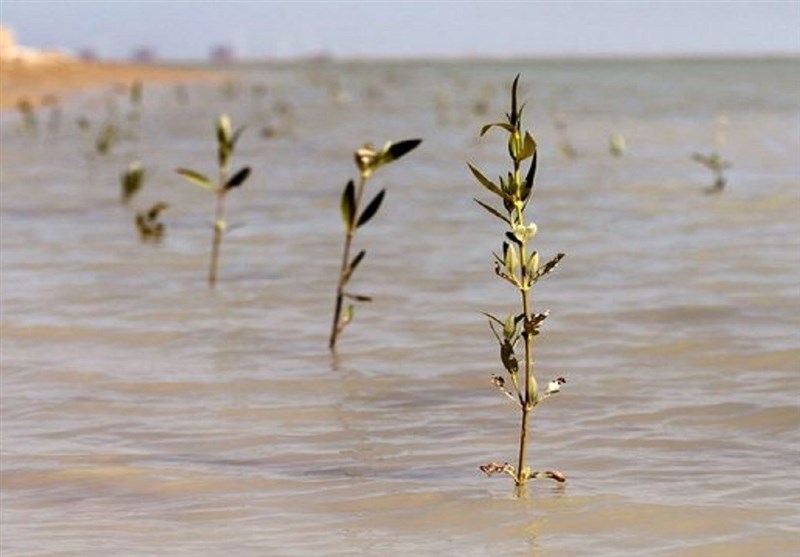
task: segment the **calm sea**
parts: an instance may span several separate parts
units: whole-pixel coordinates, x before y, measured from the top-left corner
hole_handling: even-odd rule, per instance
[[[38,133],[25,132],[16,113],[2,114],[0,258],[2,347],[2,553],[3,557],[214,556],[493,556],[790,557],[800,547],[800,60],[415,62],[346,64],[329,62],[237,68],[228,84],[146,86],[138,121],[125,94],[87,94],[56,113],[41,111]],[[515,292],[493,276],[491,252],[502,243],[503,225],[474,205],[473,196],[489,200],[468,172],[467,160],[494,176],[506,170],[506,142],[497,131],[477,139],[481,124],[503,119],[511,80],[520,72],[526,121],[539,143],[539,168],[531,215],[540,227],[535,246],[546,256],[563,250],[568,257],[534,292],[534,307],[551,311],[535,350],[539,378],[567,377],[563,392],[535,409],[529,458],[534,468],[562,470],[568,483],[535,482],[521,501],[506,478],[484,478],[477,466],[516,459],[518,410],[490,386],[490,374],[501,372],[498,350],[481,312],[512,313],[519,305]],[[358,306],[333,358],[326,347],[342,243],[339,192],[356,173],[351,153],[364,142],[423,138],[420,148],[377,173],[368,188],[388,190],[383,208],[355,240],[368,253],[351,285],[376,301]],[[205,284],[214,197],[174,174],[178,166],[213,174],[216,162],[213,121],[223,111],[246,127],[233,163],[254,168],[249,182],[229,195],[228,222],[233,225],[223,244],[220,283],[213,293]],[[165,240],[142,245],[133,224],[135,213],[167,201]],[[690,156],[715,150],[732,163],[724,192],[705,195],[714,176]],[[144,188],[126,207],[120,203],[119,174],[136,158],[147,167]],[[105,119],[116,122],[124,137],[105,157],[94,154],[94,136]],[[608,153],[613,132],[626,138],[624,157]],[[75,123],[81,116],[92,122],[86,134]]]

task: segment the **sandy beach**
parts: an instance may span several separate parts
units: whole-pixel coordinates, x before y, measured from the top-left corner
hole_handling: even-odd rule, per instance
[[[122,85],[127,86],[136,81],[147,82],[176,82],[220,79],[222,74],[212,71],[175,66],[96,62],[86,62],[64,58],[64,59],[35,62],[29,62],[10,60],[0,60],[0,110],[14,109],[22,99],[26,99],[34,106],[59,103],[80,92]]]
[[[135,82],[173,82],[218,79],[223,75],[219,72],[174,65],[117,63],[79,60],[62,51],[44,50],[18,45],[14,31],[8,27],[0,26],[0,111],[16,108],[22,100],[26,100],[33,106],[58,104],[79,92],[107,87],[128,86]]]

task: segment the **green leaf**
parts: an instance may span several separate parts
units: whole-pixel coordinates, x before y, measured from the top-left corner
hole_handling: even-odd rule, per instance
[[[466,163],[477,180],[487,189],[493,193],[505,199],[508,199],[508,196],[496,185],[490,180],[478,169],[470,163]]]
[[[236,144],[244,131],[246,127],[241,125],[232,135],[229,144],[232,151],[235,148]]]
[[[385,189],[383,189],[372,199],[360,216],[356,225],[356,229],[367,223],[377,212],[382,202],[385,195]]]
[[[534,149],[533,157],[527,174],[525,179],[524,190],[522,198],[526,200],[533,188],[535,175],[537,167],[538,150]]]
[[[339,327],[341,329],[352,321],[354,314],[354,307],[352,304],[348,304],[348,306],[346,307],[340,320]]]
[[[355,217],[355,187],[354,183],[351,179],[347,184],[344,190],[341,198],[340,207],[342,217],[345,227],[345,229],[348,233],[352,231]]]
[[[511,112],[509,119],[511,125],[516,127],[519,121],[519,115],[517,107],[517,96],[518,82],[521,74],[517,74],[512,84],[511,101],[512,101]]]
[[[500,219],[509,225],[511,224],[510,220],[505,216],[501,213],[492,207],[485,203],[475,198],[472,199],[478,204],[491,214],[496,217]]]
[[[410,139],[391,144],[384,157],[382,163],[388,163],[398,159],[417,147],[422,141],[421,139]]]
[[[224,187],[225,191],[241,186],[243,182],[247,179],[251,171],[250,167],[244,167],[231,177],[225,185]]]
[[[511,341],[511,340],[516,332],[516,322],[514,316],[510,314],[507,318],[503,325],[503,330],[504,336],[506,340]]]
[[[552,258],[538,269],[536,273],[532,278],[532,283],[551,272],[558,265],[561,260],[565,255],[564,253],[559,253]]]
[[[343,279],[343,284],[347,283],[351,277],[357,267],[365,256],[366,252],[365,250],[361,250],[353,259],[347,268],[344,274]]]
[[[179,168],[175,171],[189,181],[199,186],[212,191],[215,189],[214,185],[208,177],[198,172],[189,169]]]
[[[519,366],[513,346],[510,341],[506,340],[501,344],[501,360],[508,373],[513,376],[517,374],[519,370]]]
[[[230,145],[232,136],[232,126],[230,118],[226,113],[219,116],[216,126],[217,138],[219,146],[226,145]]]
[[[501,326],[504,326],[504,322],[497,317],[491,314],[486,312],[482,312],[482,314],[486,316],[490,321],[494,321],[495,322]]]
[[[480,137],[483,137],[490,129],[494,127],[498,127],[503,129],[512,134],[516,130],[513,126],[505,122],[494,122],[496,123],[485,124],[481,129],[480,133]]]
[[[344,293],[343,295],[348,298],[351,299],[362,302],[369,302],[373,301],[373,298],[369,296],[356,294]]]
[[[519,246],[522,246],[522,242],[520,240],[514,233],[509,231],[505,233],[506,238],[507,238],[513,243]]]
[[[523,146],[521,151],[518,155],[518,160],[522,161],[532,156],[536,149],[536,143],[535,141],[529,132],[526,132],[524,137]]]

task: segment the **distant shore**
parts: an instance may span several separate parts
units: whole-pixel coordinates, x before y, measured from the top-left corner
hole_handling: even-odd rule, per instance
[[[118,86],[128,86],[137,81],[144,83],[151,82],[173,83],[222,79],[225,74],[211,70],[172,65],[115,63],[109,62],[86,62],[67,58],[30,63],[16,60],[0,60],[0,111],[15,109],[23,98],[35,106],[59,104],[81,92]]]

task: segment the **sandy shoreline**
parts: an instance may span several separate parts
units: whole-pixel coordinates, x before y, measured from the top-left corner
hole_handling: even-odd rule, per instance
[[[0,60],[0,110],[14,109],[22,99],[27,99],[34,107],[46,104],[60,103],[79,92],[121,85],[128,86],[135,81],[172,83],[223,79],[225,74],[209,70],[178,66],[135,64],[100,62],[86,62],[67,59],[29,63],[13,60]]]

